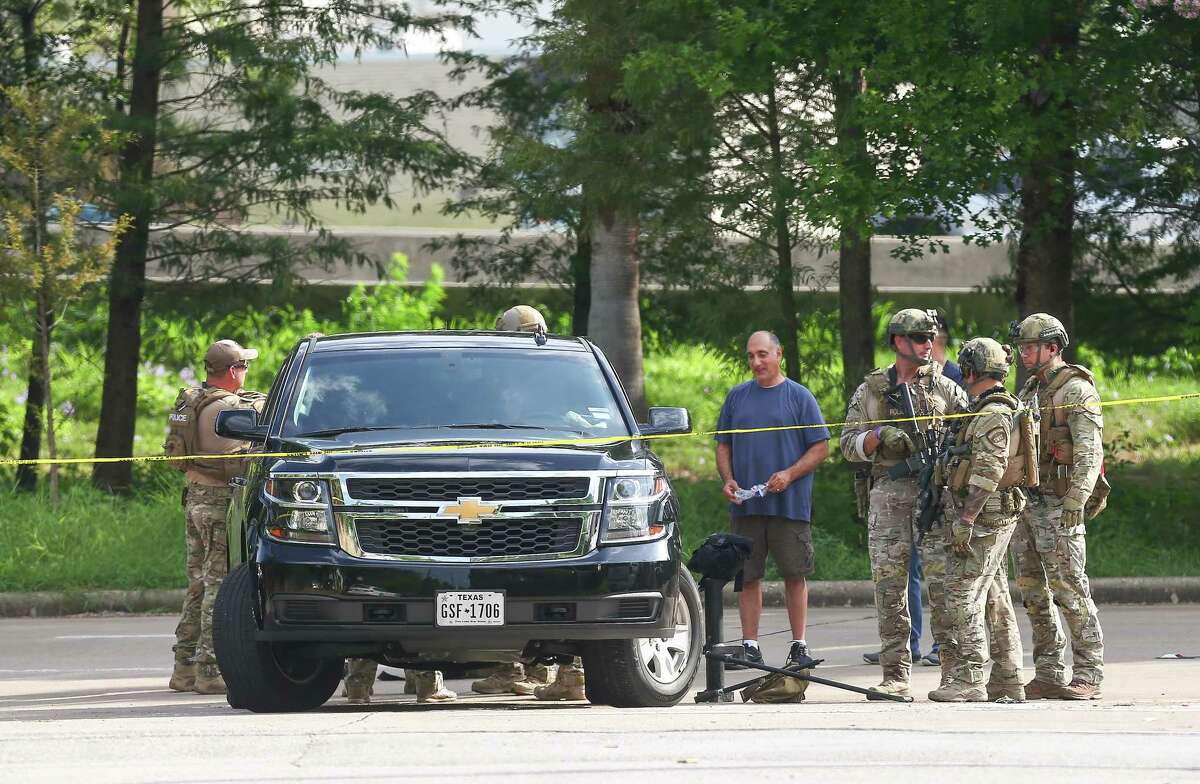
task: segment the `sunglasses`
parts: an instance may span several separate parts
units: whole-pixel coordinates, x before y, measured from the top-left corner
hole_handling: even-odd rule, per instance
[[[241,362],[235,363],[230,367],[237,369],[248,369],[248,362],[243,361]]]
[[[931,342],[933,338],[932,335],[926,334],[911,334],[906,336],[913,343],[922,345]]]

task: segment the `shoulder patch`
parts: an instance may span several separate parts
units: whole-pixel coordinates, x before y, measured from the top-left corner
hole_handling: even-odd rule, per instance
[[[1001,427],[997,426],[988,431],[984,436],[990,444],[998,449],[1006,446],[1009,438],[1005,430]]]

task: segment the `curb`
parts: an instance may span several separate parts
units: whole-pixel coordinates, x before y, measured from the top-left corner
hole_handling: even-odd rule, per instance
[[[84,613],[179,613],[186,592],[180,588],[155,590],[119,591],[0,593],[0,617],[53,617]],[[1091,581],[1093,597],[1097,604],[1179,604],[1200,603],[1200,577],[1139,577],[1135,578],[1099,578]],[[812,581],[809,587],[809,607],[874,607],[873,583],[865,581]],[[763,581],[763,605],[769,607],[784,607],[783,583],[779,581]],[[737,600],[730,585],[726,585],[724,600],[726,606],[736,606]],[[1021,605],[1021,596],[1012,582],[1013,604]]]
[[[1099,605],[1128,604],[1135,605],[1200,603],[1200,577],[1118,577],[1090,579],[1093,600]],[[874,591],[872,581],[814,581],[809,583],[809,607],[874,607]],[[785,607],[783,581],[763,581],[763,607]],[[736,607],[737,601],[730,584],[725,587],[724,604],[728,607]],[[1014,580],[1010,582],[1010,591],[1014,605],[1021,606],[1022,598]]]
[[[0,593],[0,617],[52,617],[84,613],[180,613],[186,591],[182,589],[160,589],[135,591],[112,590],[79,592],[54,592]]]

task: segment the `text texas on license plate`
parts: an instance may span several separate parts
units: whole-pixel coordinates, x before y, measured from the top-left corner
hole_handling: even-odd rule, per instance
[[[437,626],[500,626],[504,624],[504,592],[441,592],[436,594],[435,611],[435,622]]]

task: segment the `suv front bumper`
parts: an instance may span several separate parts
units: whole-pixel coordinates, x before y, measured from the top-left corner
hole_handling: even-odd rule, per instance
[[[370,560],[352,557],[342,550],[260,540],[254,565],[260,600],[260,640],[321,643],[398,642],[405,647],[451,649],[482,647],[519,649],[534,640],[580,640],[667,637],[674,633],[675,602],[679,594],[680,547],[677,533],[653,542],[606,546],[578,558],[510,563],[448,563]],[[439,591],[504,591],[506,620],[504,626],[442,627],[434,625],[434,600]]]

